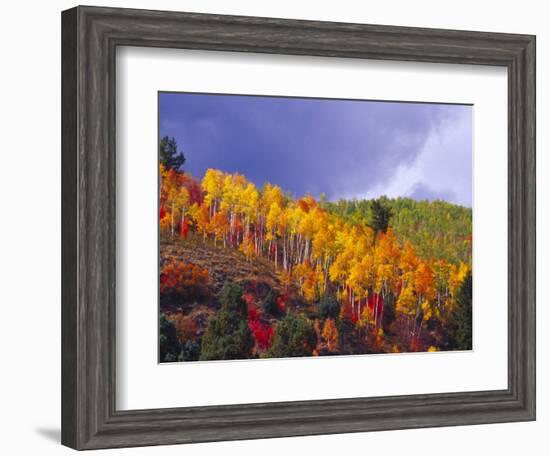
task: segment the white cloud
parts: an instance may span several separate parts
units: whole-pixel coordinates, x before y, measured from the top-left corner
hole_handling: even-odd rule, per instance
[[[418,195],[417,189],[422,188],[424,194],[440,195],[450,202],[471,207],[472,201],[472,118],[470,110],[459,110],[457,114],[452,114],[445,118],[430,134],[420,153],[410,166],[404,165],[398,166],[392,177],[364,194],[363,198],[374,198],[384,195],[391,197]]]

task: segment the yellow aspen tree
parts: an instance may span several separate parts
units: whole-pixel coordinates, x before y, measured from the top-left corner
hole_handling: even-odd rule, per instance
[[[278,224],[282,211],[281,207],[278,202],[274,201],[271,205],[268,212],[266,220],[266,241],[269,241],[269,248],[268,257],[273,256],[276,269],[278,265],[277,233],[278,231]]]
[[[246,187],[243,193],[243,203],[244,207],[243,210],[245,218],[244,225],[244,238],[248,237],[250,230],[250,226],[253,222],[255,224],[257,216],[258,210],[259,198],[259,194],[254,184],[249,182]],[[254,230],[255,235],[257,230]]]
[[[207,169],[202,181],[201,186],[205,193],[204,204],[209,208],[209,216],[213,217],[219,207],[220,201],[222,196],[224,176],[221,171],[214,169]]]

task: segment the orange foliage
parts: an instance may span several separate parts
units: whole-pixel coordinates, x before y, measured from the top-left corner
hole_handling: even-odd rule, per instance
[[[203,294],[209,283],[209,277],[208,270],[192,263],[187,263],[174,260],[168,262],[162,267],[160,277],[160,294],[173,294],[175,293],[187,298],[196,298]]]
[[[338,333],[335,322],[331,319],[327,319],[325,322],[322,333],[322,335],[326,342],[327,346],[330,351],[338,351]]]

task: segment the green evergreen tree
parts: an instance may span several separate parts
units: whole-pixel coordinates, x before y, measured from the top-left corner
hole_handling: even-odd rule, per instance
[[[462,350],[472,350],[472,276],[471,271],[465,278],[459,290],[457,298],[457,308],[455,316],[457,326],[456,337],[457,349]]]
[[[174,323],[161,313],[159,325],[160,326],[159,333],[160,362],[173,362],[178,361],[178,357],[182,348],[177,336],[177,331]]]
[[[182,349],[179,356],[178,361],[195,361],[199,360],[201,351],[200,342],[195,340],[189,340],[182,344]]]
[[[202,360],[214,360],[244,359],[252,357],[252,350],[254,346],[254,340],[252,334],[247,325],[247,308],[246,303],[242,298],[243,288],[239,285],[234,283],[226,282],[220,293],[219,299],[221,303],[221,307],[217,314],[210,319],[208,323],[207,329],[202,339],[202,344],[200,358]]]
[[[264,313],[269,316],[278,317],[281,312],[277,300],[277,296],[271,288],[263,300],[261,305]]]
[[[243,287],[237,283],[226,281],[219,293],[219,300],[221,304],[221,309],[227,312],[234,313],[241,319],[247,319],[248,309],[246,303],[242,297],[243,293]]]
[[[177,144],[175,138],[169,138],[168,136],[164,136],[161,140],[159,146],[159,155],[160,163],[163,164],[166,169],[170,169],[179,170],[184,163],[185,163],[186,159],[182,152],[178,152],[177,148]]]
[[[373,230],[377,232],[381,232],[385,233],[388,227],[392,216],[392,212],[389,206],[387,205],[379,198],[371,201],[370,208],[371,215],[369,224]]]
[[[321,298],[319,302],[318,307],[319,317],[324,320],[324,319],[329,318],[335,319],[339,316],[340,310],[340,305],[336,297],[332,294],[326,293]]]
[[[340,353],[350,354],[354,354],[358,346],[358,340],[355,329],[355,324],[350,318],[346,317],[340,317],[337,321],[337,327],[339,338]]]
[[[310,356],[315,348],[317,343],[317,336],[313,325],[309,320],[302,316],[291,313],[288,313],[283,319],[279,321],[276,327],[271,347],[268,352],[268,357],[280,358],[287,357],[293,357]]]

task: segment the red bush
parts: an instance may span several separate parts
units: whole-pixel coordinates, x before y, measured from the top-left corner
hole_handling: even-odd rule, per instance
[[[266,350],[270,347],[273,334],[273,329],[268,323],[263,323],[260,319],[260,315],[255,307],[251,308],[249,306],[248,315],[248,326],[253,335],[253,336],[256,341],[257,348],[261,350]]]
[[[188,236],[189,226],[189,225],[187,221],[182,221],[181,224],[180,229],[180,233],[186,240]]]
[[[249,307],[248,312],[248,320],[251,321],[255,321],[259,319],[259,315],[257,309],[253,307]]]
[[[249,309],[254,307],[256,298],[255,297],[254,293],[248,291],[244,293],[242,297],[245,302],[246,302]]]
[[[271,340],[273,335],[273,331],[272,327],[265,323],[263,323],[257,319],[249,320],[248,326],[252,333],[256,341],[258,348],[262,350],[266,350],[270,348]]]
[[[208,270],[192,263],[187,263],[174,260],[166,263],[162,268],[160,275],[160,294],[173,297],[180,296],[186,299],[195,299],[201,297],[207,292],[207,288],[209,281],[209,275]]]
[[[279,309],[282,313],[284,313],[286,308],[286,304],[288,301],[288,294],[284,293],[277,298],[277,302]]]

